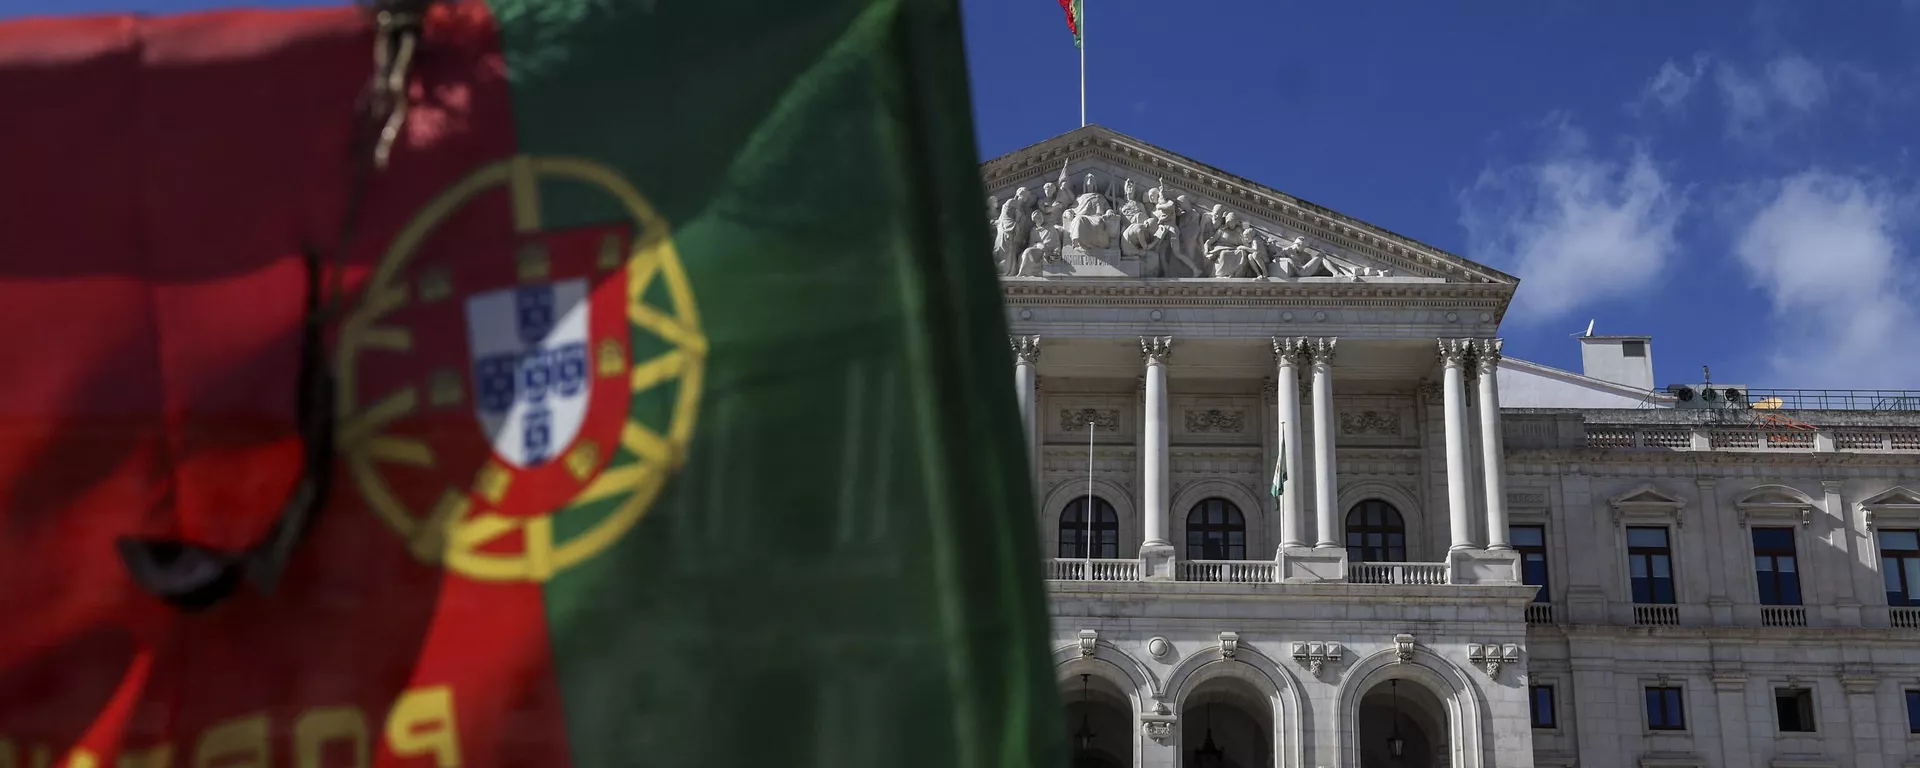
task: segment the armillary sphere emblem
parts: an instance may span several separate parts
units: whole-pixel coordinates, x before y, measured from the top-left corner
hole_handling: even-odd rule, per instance
[[[415,556],[479,581],[541,582],[604,551],[636,525],[683,463],[694,432],[707,352],[691,286],[666,222],[627,180],[605,167],[577,158],[518,156],[479,168],[436,197],[399,232],[381,257],[356,307],[342,324],[335,365],[340,381],[338,446],[352,480],[371,510],[394,530]],[[618,210],[615,224],[548,229],[543,226],[542,193],[567,200],[570,210]]]

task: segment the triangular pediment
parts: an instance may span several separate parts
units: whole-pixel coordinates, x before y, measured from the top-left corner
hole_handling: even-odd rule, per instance
[[[1920,511],[1920,493],[1904,487],[1897,486],[1893,488],[1864,500],[1860,502],[1860,506],[1868,508],[1909,508]]]
[[[1087,126],[985,162],[980,170],[989,198],[988,216],[995,229],[995,258],[1003,264],[1005,274],[1038,277],[1119,276],[1193,278],[1237,277],[1316,282],[1434,282],[1490,284],[1510,288],[1518,283],[1514,277],[1368,223],[1291,196],[1100,126]]]
[[[1685,505],[1684,499],[1666,494],[1650,486],[1643,486],[1610,499],[1610,505],[1617,508],[1626,507],[1659,508],[1679,508]]]

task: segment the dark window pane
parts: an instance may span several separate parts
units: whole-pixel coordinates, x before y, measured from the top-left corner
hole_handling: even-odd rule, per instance
[[[1556,728],[1553,696],[1554,692],[1552,686],[1533,686],[1531,690],[1530,712],[1533,728]]]
[[[1756,551],[1793,551],[1794,543],[1792,530],[1787,528],[1754,528],[1751,533]]]
[[[1668,540],[1667,529],[1660,527],[1629,527],[1627,531],[1628,547],[1640,547],[1663,548],[1668,547]]]
[[[1544,546],[1544,528],[1540,526],[1509,526],[1509,541],[1517,547],[1527,547]]]
[[[1211,498],[1200,502],[1191,509],[1187,518],[1188,542],[1188,558],[1194,560],[1244,560],[1244,519],[1236,507],[1225,499]]]
[[[1910,733],[1920,734],[1920,690],[1909,690],[1905,692],[1906,707]]]
[[[1090,527],[1087,512],[1088,498],[1082,497],[1070,501],[1061,512],[1058,531],[1059,549],[1058,556],[1064,558],[1089,558],[1087,532],[1091,527],[1093,551],[1090,556],[1098,558],[1118,558],[1118,517],[1112,505],[1104,499],[1094,496]]]
[[[1920,531],[1900,530],[1884,530],[1879,533],[1879,542],[1881,550],[1920,550]]]
[[[1346,517],[1348,535],[1349,559],[1361,562],[1393,562],[1404,561],[1404,528],[1400,514],[1389,504],[1376,498],[1360,502],[1350,509]]]

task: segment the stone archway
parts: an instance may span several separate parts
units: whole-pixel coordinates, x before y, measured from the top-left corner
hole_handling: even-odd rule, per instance
[[[1180,721],[1180,765],[1186,768],[1258,768],[1274,765],[1274,714],[1269,698],[1247,681],[1226,675],[1202,681],[1183,697]]]
[[[1360,768],[1450,768],[1448,708],[1438,695],[1415,680],[1394,678],[1378,682],[1363,694],[1360,701],[1356,735]]]
[[[1132,698],[1112,682],[1100,675],[1083,674],[1064,679],[1060,682],[1072,768],[1122,768],[1134,765],[1135,717],[1130,704]]]

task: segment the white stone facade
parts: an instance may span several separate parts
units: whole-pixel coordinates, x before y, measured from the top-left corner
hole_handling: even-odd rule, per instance
[[[1500,356],[1499,323],[1518,283],[1512,277],[1092,126],[991,161],[982,169],[994,206],[1021,407],[1031,446],[1056,632],[1054,660],[1084,766],[1587,766],[1839,766],[1879,768],[1920,765],[1920,736],[1910,727],[1907,691],[1920,691],[1920,608],[1890,605],[1880,535],[1920,527],[1920,415],[1905,411],[1721,408]],[[1014,191],[1063,176],[1075,180],[1051,212]],[[1768,542],[1770,598],[1758,583],[1754,529]],[[1084,216],[1037,235],[1068,202]],[[1102,226],[1133,237],[1126,248],[1102,246]],[[1216,231],[1189,212],[1237,213]],[[1288,476],[1280,499],[1269,494],[1277,463]]]

